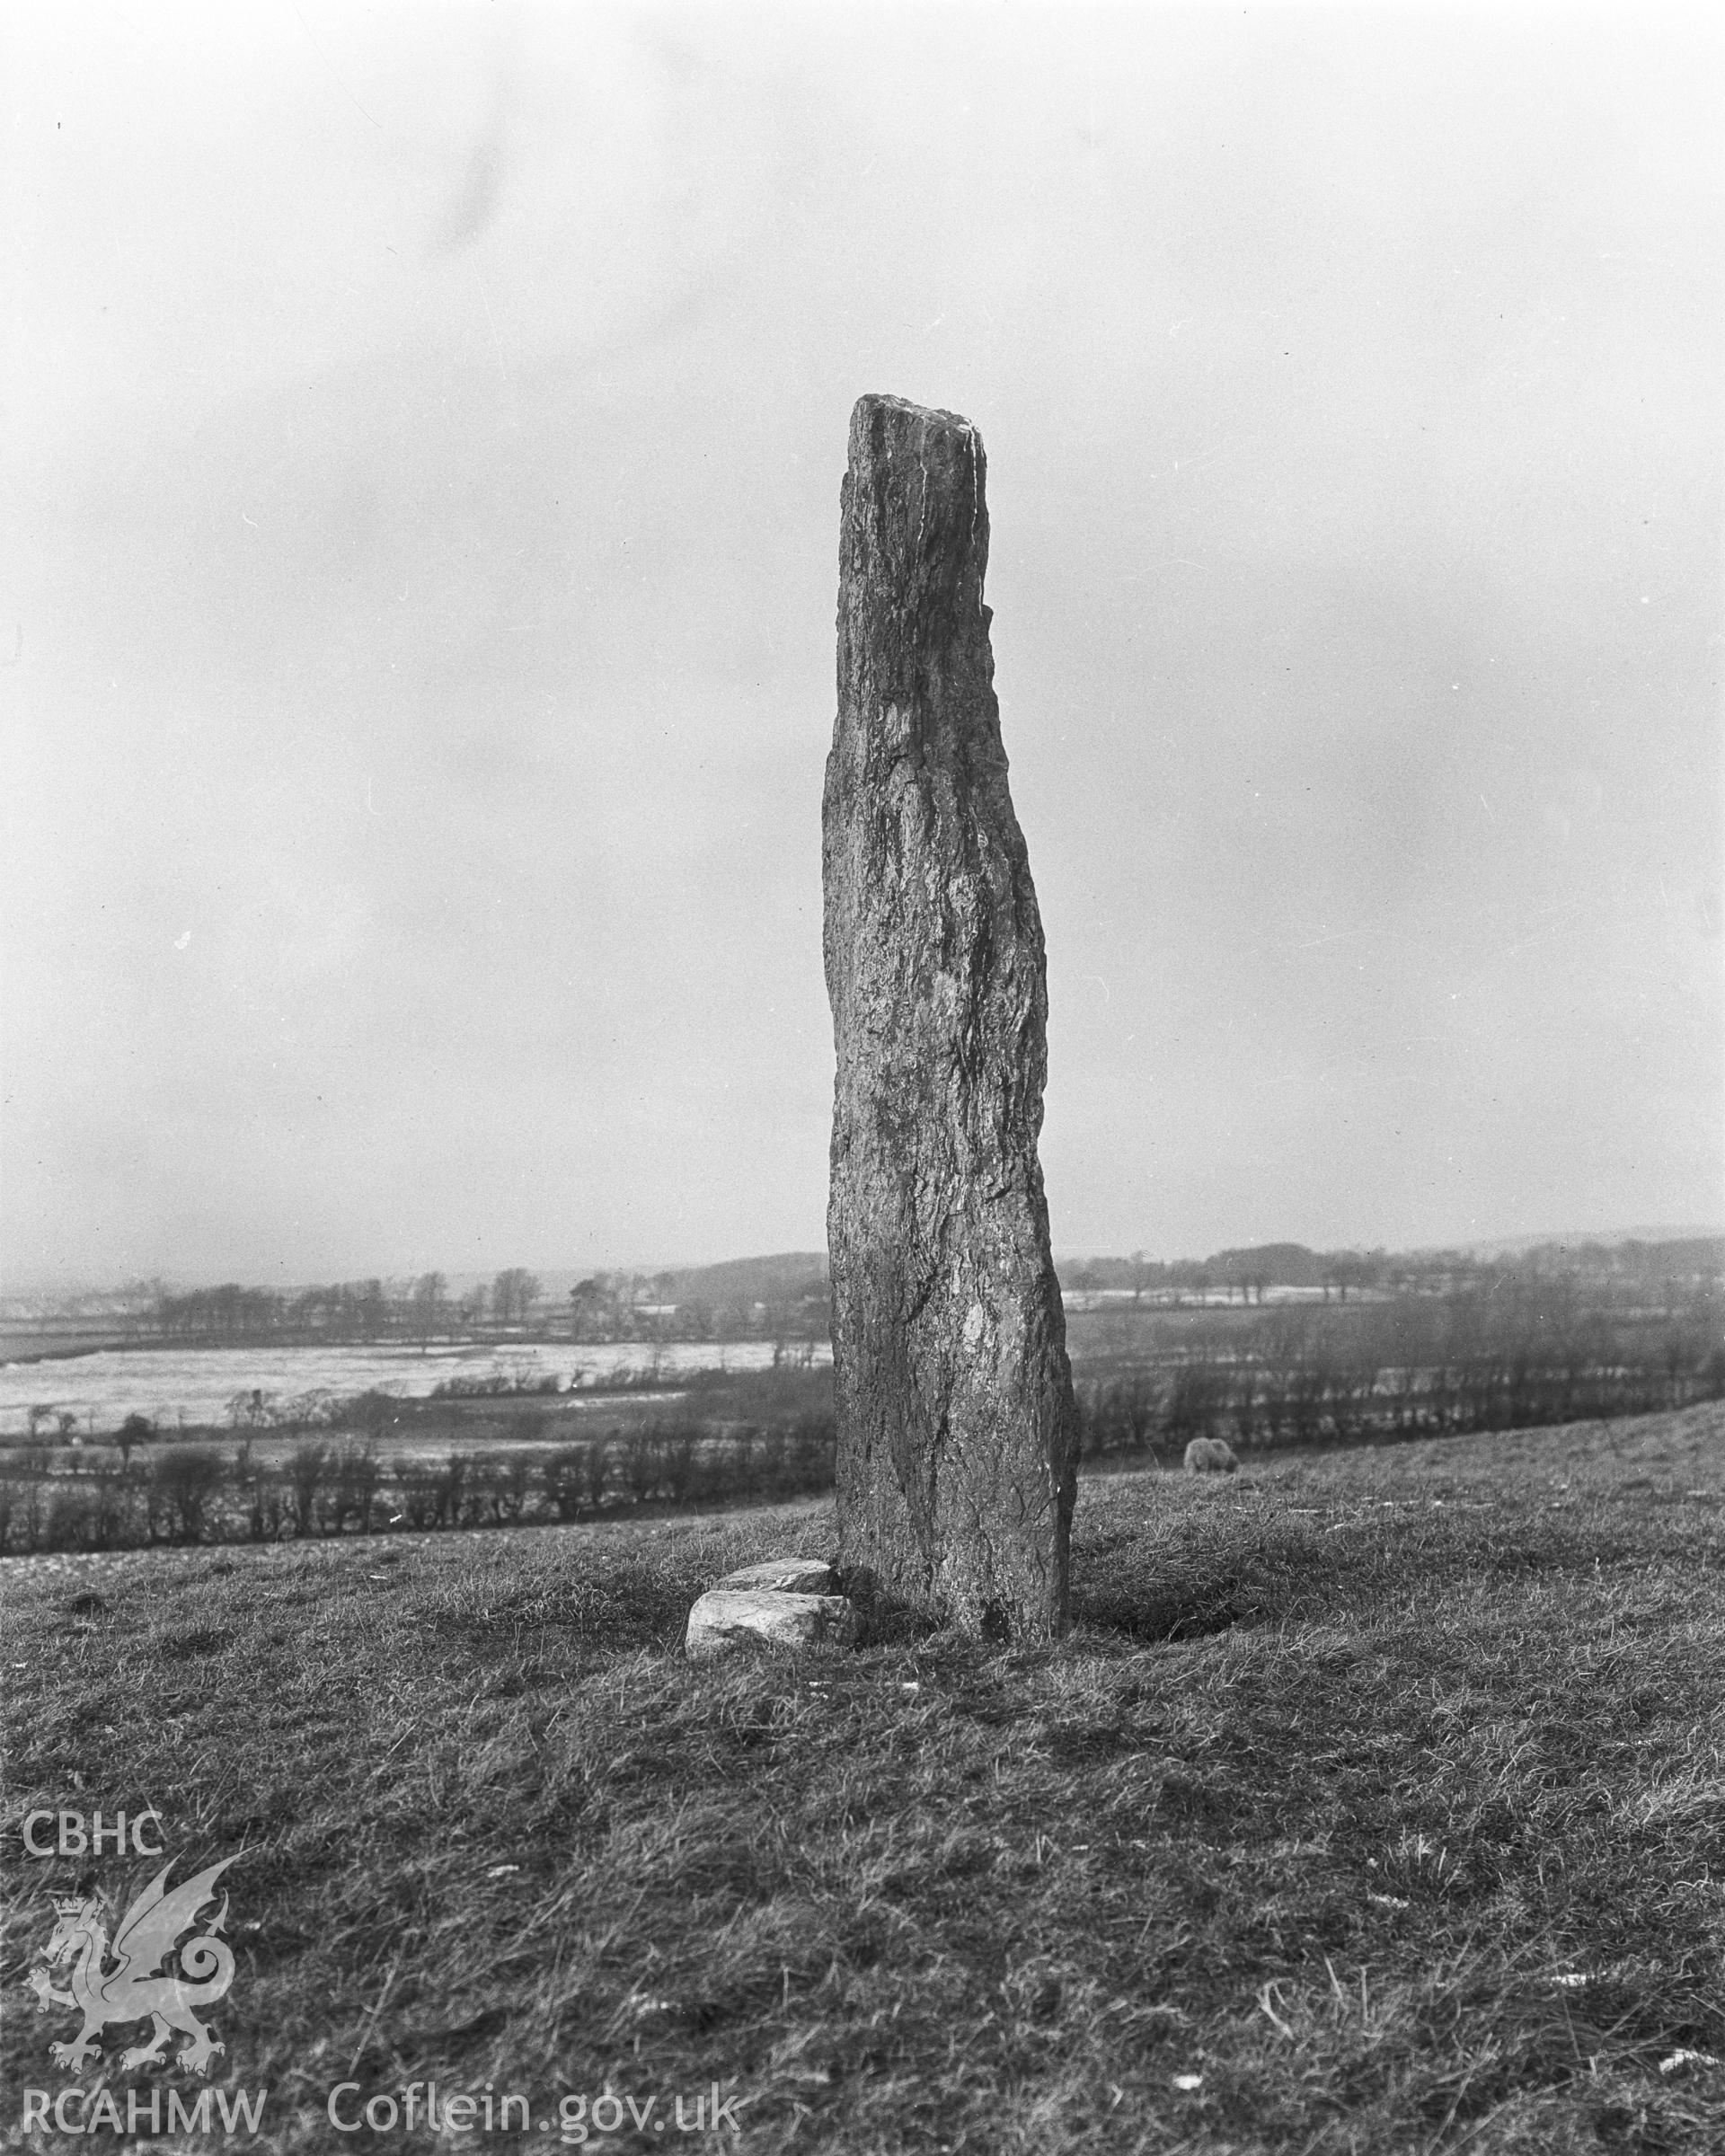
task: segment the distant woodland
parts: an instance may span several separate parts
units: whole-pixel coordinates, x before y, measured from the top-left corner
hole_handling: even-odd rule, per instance
[[[661,1372],[654,1353],[574,1378],[533,1365],[444,1378],[425,1399],[236,1392],[219,1425],[173,1438],[136,1412],[104,1432],[43,1407],[0,1450],[0,1552],[567,1521],[644,1507],[698,1507],[828,1489],[836,1440],[831,1369],[811,1365],[830,1319],[820,1258],[795,1255],[686,1273],[590,1275],[555,1293],[518,1268],[464,1287],[434,1273],[391,1289],[375,1281],[283,1294],[240,1287],[140,1294],[120,1321],[137,1344],[605,1340],[774,1339],[772,1367],[758,1374]],[[1224,1436],[1243,1454],[1616,1418],[1725,1397],[1725,1240],[1530,1249],[1510,1257],[1309,1251],[1293,1244],[1229,1252],[1189,1266],[1109,1258],[1067,1268],[1067,1321],[1084,1457],[1177,1460],[1190,1437]]]
[[[788,1253],[702,1268],[543,1277],[524,1268],[504,1268],[488,1281],[430,1271],[408,1280],[367,1279],[280,1290],[232,1283],[179,1291],[154,1280],[101,1294],[0,1301],[0,1318],[8,1330],[78,1329],[143,1344],[210,1345],[571,1340],[579,1343],[825,1339],[830,1330],[830,1307],[825,1253]],[[1570,1313],[1579,1304],[1615,1317],[1691,1317],[1717,1308],[1725,1282],[1725,1236],[1654,1241],[1543,1243],[1496,1257],[1466,1251],[1315,1250],[1291,1241],[1223,1250],[1207,1259],[1159,1261],[1137,1254],[1066,1260],[1059,1268],[1069,1315],[1154,1310],[1444,1301]]]

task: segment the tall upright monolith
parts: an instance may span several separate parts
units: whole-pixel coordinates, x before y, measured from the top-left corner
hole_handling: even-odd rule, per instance
[[[1064,1622],[1076,1460],[1076,1418],[1038,1149],[1046,1075],[1046,957],[1026,848],[1010,798],[983,588],[988,545],[983,443],[965,419],[871,394],[854,407],[841,503],[836,718],[823,798],[824,950],[837,1054],[828,1225],[834,1310],[839,1560],[850,1577],[988,1637],[1046,1637]]]

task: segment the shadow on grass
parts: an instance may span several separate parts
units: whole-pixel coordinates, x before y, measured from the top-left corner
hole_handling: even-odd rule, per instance
[[[1237,1571],[1219,1570],[1210,1575],[1155,1582],[1112,1580],[1100,1586],[1074,1586],[1069,1614],[1075,1628],[1141,1644],[1189,1639],[1258,1621],[1274,1621],[1280,1613],[1254,1585]],[[946,1633],[940,1615],[884,1590],[862,1576],[851,1575],[842,1585],[858,1611],[858,1648],[919,1647]],[[1006,1641],[986,1636],[972,1645],[981,1656],[998,1651]]]
[[[860,1568],[835,1573],[835,1587],[851,1599],[857,1612],[859,1648],[916,1644],[941,1630],[940,1620],[928,1610],[890,1591],[873,1573]]]
[[[1364,1479],[1301,1491],[1318,1501],[1287,1508],[1285,1490],[1228,1491],[1223,1498],[1148,1478],[1116,1487],[1106,1513],[1082,1521],[1074,1541],[1072,1614],[1089,1631],[1138,1644],[1190,1640],[1239,1627],[1335,1621],[1365,1622],[1414,1598],[1440,1597],[1470,1585],[1500,1586],[1508,1579],[1554,1584],[1622,1564],[1688,1554],[1710,1515],[1696,1509],[1650,1505],[1628,1511],[1620,1492],[1609,1508],[1590,1501],[1551,1508],[1511,1484],[1440,1485],[1442,1497],[1403,1486],[1393,1501]]]
[[[1231,1509],[1224,1515],[1185,1501],[1172,1514],[1142,1489],[1134,1495],[1145,1512],[1135,1517],[1128,1511],[1075,1537],[1071,1605],[1072,1619],[1086,1630],[1140,1645],[1187,1641],[1244,1626],[1277,1623],[1297,1613],[1303,1615],[1332,1600],[1339,1587],[1335,1549],[1321,1549],[1304,1528]]]
[[[1182,1641],[1216,1634],[1241,1625],[1273,1621],[1278,1613],[1257,1586],[1235,1574],[1221,1571],[1210,1577],[1164,1582],[1134,1590],[1131,1583],[1074,1591],[1070,1608],[1073,1621],[1088,1630],[1113,1634],[1139,1644]]]

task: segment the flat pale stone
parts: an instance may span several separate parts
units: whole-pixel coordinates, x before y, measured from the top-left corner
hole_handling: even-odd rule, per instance
[[[767,1560],[734,1570],[716,1583],[716,1590],[752,1590],[824,1595],[835,1591],[831,1567],[822,1560],[792,1557]]]
[[[749,1641],[796,1650],[820,1644],[850,1645],[855,1640],[856,1621],[854,1606],[845,1596],[755,1589],[716,1589],[701,1596],[691,1607],[685,1649],[691,1660],[711,1659]]]

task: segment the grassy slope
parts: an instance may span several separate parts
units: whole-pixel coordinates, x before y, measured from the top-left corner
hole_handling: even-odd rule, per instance
[[[16,1985],[76,1867],[22,1860],[15,1825],[30,1806],[159,1804],[187,1864],[247,1847],[231,1878],[241,1975],[211,2018],[229,2046],[217,2079],[271,2089],[272,2146],[369,2148],[324,2123],[323,2091],[337,2080],[532,2092],[541,2116],[562,2089],[669,2097],[716,2081],[744,2096],[742,2151],[1530,2151],[1725,2149],[1725,2069],[1659,2066],[1680,2048],[1725,2054],[1725,1409],[1282,1462],[1221,1484],[1136,1473],[1085,1481],[1077,1531],[1075,1633],[1054,1650],[1001,1654],[935,1634],[825,1657],[690,1667],[676,1650],[686,1604],[717,1572],[766,1553],[827,1550],[824,1507],[641,1525],[9,1563],[1,1574],[9,1682],[3,2128],[18,2120],[17,2084],[59,2085],[44,2049],[70,2017],[38,2017]],[[694,2138],[624,2131],[597,2146],[692,2146]]]

